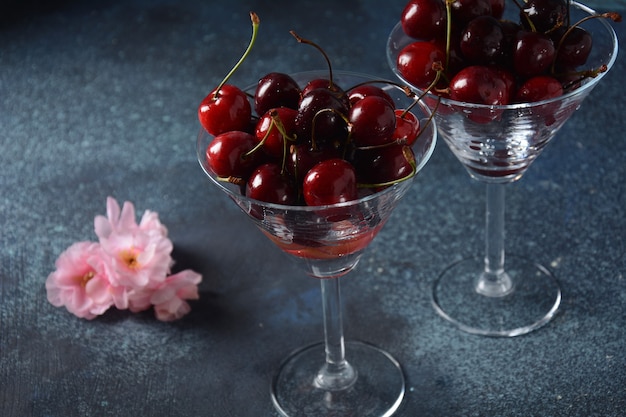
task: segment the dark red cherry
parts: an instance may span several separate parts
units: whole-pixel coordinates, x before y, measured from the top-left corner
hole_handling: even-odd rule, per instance
[[[245,130],[248,128],[251,116],[251,106],[247,96],[243,91],[234,85],[224,84],[216,94],[215,90],[211,91],[201,102],[198,109],[198,117],[201,124],[208,133],[215,136],[228,131]]]
[[[330,147],[317,148],[313,149],[308,143],[302,143],[304,144],[291,145],[289,149],[289,154],[286,167],[290,175],[300,181],[301,181],[309,170],[315,165],[325,159],[339,158],[341,154],[337,149]]]
[[[462,70],[451,80],[450,87],[450,98],[457,101],[477,104],[490,105],[508,105],[511,99],[510,94],[510,86],[508,81],[503,74],[491,67],[481,66],[470,66]],[[500,117],[502,111],[497,109],[483,108],[474,108],[466,114],[467,118],[477,123],[488,123]]]
[[[216,136],[207,148],[206,153],[207,162],[212,171],[218,176],[226,178],[233,177],[246,178],[259,162],[261,153],[257,152],[249,153],[257,144],[256,137],[246,132],[238,131],[229,131]]]
[[[553,41],[545,35],[537,32],[527,31],[521,31],[517,34],[513,58],[513,64],[516,73],[523,77],[531,77],[545,72],[552,64],[555,58],[555,49]]]
[[[297,115],[297,110],[285,107],[278,107],[280,108],[271,109],[262,116],[256,124],[255,133],[258,142],[264,141],[262,147],[268,155],[277,158],[281,158],[285,155],[290,143],[295,141],[295,119]],[[287,137],[283,136],[283,130]]]
[[[413,38],[427,40],[445,37],[446,21],[446,11],[444,2],[441,0],[410,0],[405,6],[401,14],[401,24],[404,32],[409,36]]]
[[[270,203],[288,205],[295,205],[297,202],[297,192],[290,178],[282,173],[280,165],[273,163],[267,163],[259,166],[253,171],[248,179],[246,186],[246,196],[258,200]]]
[[[457,0],[452,2],[451,7],[452,21],[459,31],[470,21],[477,17],[487,15],[491,15],[491,0]]]
[[[303,181],[303,194],[306,205],[313,206],[328,205],[350,201],[358,198],[358,191],[357,187],[355,169],[348,161],[339,158],[323,160],[309,170]]]
[[[413,174],[416,164],[414,154],[410,146],[404,145],[391,145],[377,149],[357,150],[354,159],[354,163],[359,184],[366,184],[370,186],[377,186],[395,182],[409,177]]]
[[[567,24],[568,8],[567,0],[527,0],[520,11],[520,21],[527,29],[532,30],[531,25],[527,22],[530,20],[535,28],[534,31],[545,33]]]
[[[556,64],[558,69],[566,69],[579,67],[586,63],[592,49],[593,41],[591,34],[583,28],[576,26],[566,33],[565,29],[557,31],[558,36],[551,36],[557,49],[556,54]]]
[[[301,97],[303,97],[313,90],[320,89],[327,89],[331,91],[337,98],[343,101],[347,104],[347,98],[344,89],[335,82],[329,79],[321,78],[317,78],[309,81],[302,89],[301,93]]]
[[[375,146],[384,144],[392,141],[392,136],[396,126],[396,119],[394,110],[385,99],[377,96],[368,96],[356,102],[352,107],[349,112],[348,118],[350,122],[350,133],[352,141],[357,147]]]
[[[433,67],[435,63],[439,63],[443,67],[446,61],[446,56],[445,49],[441,49],[439,45],[435,43],[426,41],[418,41],[410,44],[403,48],[398,55],[397,60],[397,69],[404,79],[417,88],[424,89],[428,88],[436,78],[437,70]]]
[[[471,66],[463,69],[450,81],[450,98],[457,101],[479,104],[492,105],[504,105],[508,104],[510,99],[509,95],[510,91],[507,81],[502,75],[490,67],[484,66]]]
[[[498,63],[503,61],[506,38],[499,20],[490,15],[485,15],[474,18],[470,21],[462,32],[460,43],[461,52],[468,61],[475,64],[484,65],[489,65]]]
[[[334,141],[343,141],[347,138],[348,130],[347,124],[344,119],[348,112],[346,105],[342,99],[337,96],[334,92],[327,88],[317,88],[306,93],[302,98],[300,102],[296,119],[296,130],[299,142],[304,141],[313,143],[314,146],[323,146]]]
[[[283,73],[274,72],[266,74],[258,82],[254,98],[254,103],[256,114],[262,115],[272,108],[286,107],[294,109],[297,109],[300,98],[300,89],[296,81],[291,76]]]

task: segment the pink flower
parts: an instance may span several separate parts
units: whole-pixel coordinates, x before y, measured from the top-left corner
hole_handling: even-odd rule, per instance
[[[56,262],[56,270],[48,276],[45,284],[49,302],[58,307],[65,306],[67,310],[79,317],[92,319],[106,311],[113,303],[108,271],[105,260],[105,256],[98,244],[90,242],[79,242],[72,245],[61,254]]]
[[[171,256],[173,248],[171,240],[167,236],[167,230],[160,222],[156,213],[148,211],[144,214],[140,225],[136,223],[134,205],[129,202],[125,202],[121,210],[116,200],[110,197],[107,200],[107,217],[97,215],[94,221],[94,228],[103,249],[111,258],[111,267],[113,271],[112,283],[117,286],[124,286],[133,289],[153,286],[164,281],[173,263]]]
[[[48,300],[57,307],[64,306],[76,316],[91,319],[103,313],[113,305],[119,309],[128,309],[134,312],[142,311],[154,306],[158,320],[170,321],[180,318],[190,311],[190,305],[184,300],[197,299],[201,275],[189,270],[169,276],[173,261],[171,254],[174,245],[167,236],[167,228],[160,222],[157,212],[145,211],[139,224],[136,223],[134,205],[126,201],[121,209],[115,198],[107,197],[107,217],[99,215],[94,218],[94,228],[100,243],[86,242],[75,243],[59,256],[56,263],[56,270],[47,277],[46,284]]]
[[[170,275],[152,294],[150,298],[150,303],[154,305],[155,313],[158,320],[165,321],[172,321],[178,319],[187,314],[190,310],[190,305],[184,300],[198,299],[199,297],[197,285],[201,282],[201,275],[191,270],[185,270],[176,274]]]

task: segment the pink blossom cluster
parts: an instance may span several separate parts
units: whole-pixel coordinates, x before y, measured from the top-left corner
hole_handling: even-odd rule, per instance
[[[171,255],[173,244],[167,236],[167,228],[160,222],[157,212],[145,211],[138,225],[136,221],[134,204],[126,201],[121,209],[115,198],[107,197],[107,216],[97,215],[94,224],[98,242],[81,241],[73,244],[60,255],[56,262],[56,270],[48,276],[45,285],[49,302],[58,307],[65,306],[68,311],[79,317],[91,320],[114,306],[119,309],[128,309],[133,312],[143,311],[153,306],[157,318],[165,322],[181,318],[191,310],[186,300],[197,299],[199,295],[197,286],[201,281],[201,275],[191,270],[170,274],[174,262]]]

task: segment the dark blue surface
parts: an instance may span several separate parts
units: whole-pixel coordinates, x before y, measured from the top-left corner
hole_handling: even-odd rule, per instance
[[[246,86],[271,70],[288,72],[324,68],[324,62],[314,49],[297,43],[288,33],[290,29],[323,45],[336,68],[392,77],[383,54],[387,36],[405,1],[296,2],[126,1],[61,2],[58,7],[42,7],[39,1],[14,13],[0,28],[0,350],[0,416],[274,416],[268,386],[274,369],[291,350],[322,338],[319,284],[298,272],[203,176],[194,156],[197,104],[238,59],[250,37],[249,10],[257,11],[262,21],[257,47],[232,82]],[[621,52],[616,65],[521,180],[507,188],[507,249],[548,265],[563,283],[563,308],[552,322],[536,332],[513,339],[486,338],[462,333],[438,317],[429,303],[430,286],[439,271],[453,260],[482,251],[484,186],[471,181],[443,143],[355,271],[343,281],[346,338],[367,340],[388,350],[403,364],[409,385],[401,416],[621,416],[626,408],[626,183],[626,154],[624,106],[626,59]],[[147,209],[158,211],[174,243],[177,268],[193,268],[204,274],[200,297],[187,317],[171,324],[156,321],[151,313],[133,314],[113,310],[93,321],[82,320],[47,303],[44,282],[59,254],[74,241],[94,239],[93,216],[105,213],[106,196],[133,201],[139,213]],[[624,1],[596,1],[589,4],[626,13]],[[621,40],[626,38],[624,23],[615,25]]]

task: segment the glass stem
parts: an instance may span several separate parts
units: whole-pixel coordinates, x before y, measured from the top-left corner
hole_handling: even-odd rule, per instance
[[[501,297],[510,293],[513,289],[513,284],[511,279],[504,269],[505,258],[505,184],[489,183],[486,186],[486,222],[484,270],[480,275],[476,284],[476,291],[481,294],[491,297]]]
[[[341,300],[339,278],[334,278],[330,279],[320,279],[323,308],[325,340],[325,345],[326,361],[317,374],[315,378],[314,384],[319,388],[330,391],[336,391],[346,389],[353,385],[357,378],[357,372],[347,361],[345,357],[345,347],[343,331],[342,314],[342,305]]]

